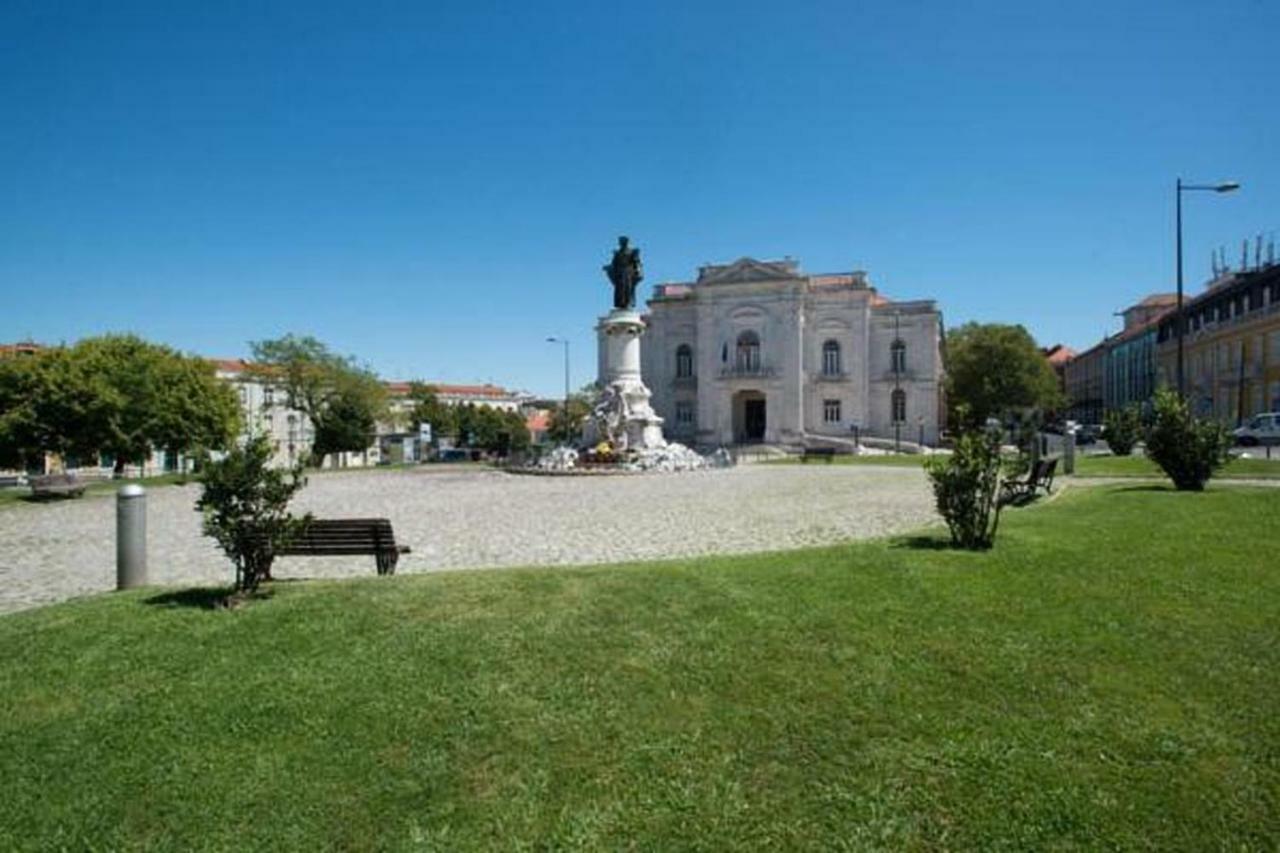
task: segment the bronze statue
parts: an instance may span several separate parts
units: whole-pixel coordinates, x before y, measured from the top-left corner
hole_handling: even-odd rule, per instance
[[[634,307],[636,285],[644,278],[638,248],[630,248],[628,236],[619,236],[618,247],[613,253],[611,263],[602,267],[614,287],[614,309],[629,309]]]

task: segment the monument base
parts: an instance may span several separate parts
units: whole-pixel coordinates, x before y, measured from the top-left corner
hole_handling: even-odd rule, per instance
[[[643,383],[640,370],[640,339],[646,328],[640,313],[633,310],[616,308],[600,320],[598,328],[602,353],[601,395],[584,430],[584,438],[588,448],[607,441],[616,452],[661,448],[667,446],[662,431],[663,419],[654,412],[650,403],[651,393]]]

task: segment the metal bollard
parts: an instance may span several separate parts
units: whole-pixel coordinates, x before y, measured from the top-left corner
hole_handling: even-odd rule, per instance
[[[142,486],[131,484],[121,488],[117,495],[117,590],[123,590],[147,584],[146,539],[146,493]]]
[[[1063,458],[1064,474],[1073,474],[1075,467],[1076,436],[1074,426],[1064,430]]]

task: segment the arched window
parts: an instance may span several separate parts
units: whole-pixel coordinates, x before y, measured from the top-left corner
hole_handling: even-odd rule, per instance
[[[735,364],[738,371],[746,373],[757,373],[760,369],[760,339],[756,332],[748,330],[741,333],[737,339]]]
[[[822,347],[822,374],[825,376],[838,376],[842,372],[840,344],[834,340],[826,340]]]
[[[899,338],[894,341],[891,347],[891,369],[896,373],[900,373],[905,372],[906,368],[905,355],[906,350],[905,343]]]
[[[904,390],[900,389],[895,389],[891,395],[891,414],[893,423],[904,423],[906,420],[906,395]]]
[[[676,351],[676,378],[688,378],[693,376],[693,355],[692,348],[686,344],[681,344]]]

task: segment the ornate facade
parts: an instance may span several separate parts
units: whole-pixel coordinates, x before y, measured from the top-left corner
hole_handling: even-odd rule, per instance
[[[823,437],[849,439],[859,436],[936,444],[942,424],[942,317],[933,300],[891,302],[878,294],[861,271],[820,275],[804,274],[794,260],[765,262],[743,257],[735,263],[702,267],[695,282],[658,285],[648,305],[647,330],[642,349],[642,374],[669,439],[701,447],[757,442],[797,446]]]

